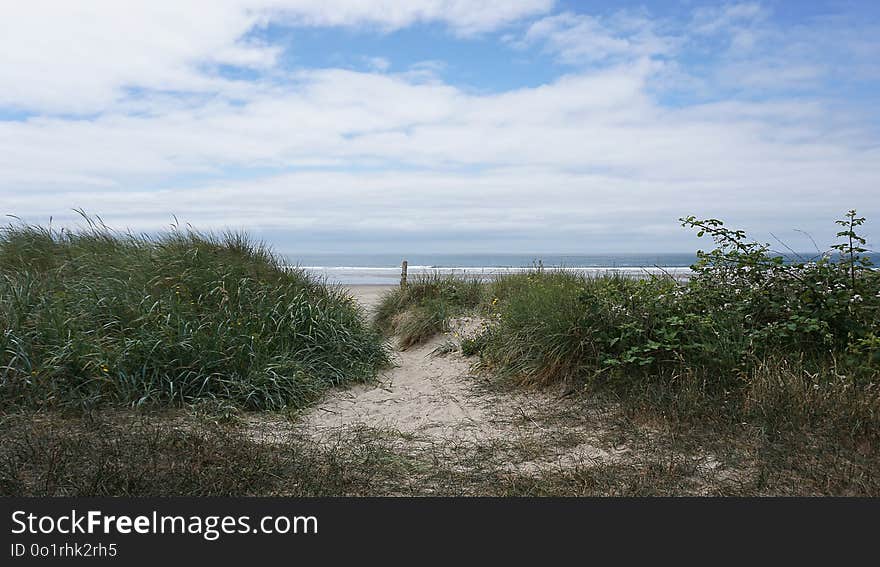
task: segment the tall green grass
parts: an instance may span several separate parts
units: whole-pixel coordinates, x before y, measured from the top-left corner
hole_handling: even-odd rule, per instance
[[[475,308],[483,302],[484,289],[479,279],[434,273],[420,274],[405,286],[390,290],[382,297],[374,315],[375,327],[384,334],[397,336],[401,348],[407,348],[425,341],[437,334],[448,330],[450,318],[461,315]]]
[[[663,294],[673,292],[676,283],[657,279],[634,280],[620,276],[592,277],[570,272],[550,270],[500,276],[490,287],[495,304],[492,319],[495,323],[484,341],[484,359],[499,372],[519,382],[537,385],[588,378],[606,365],[617,363],[616,358],[628,350],[628,345],[621,340],[631,332],[650,332],[657,320],[668,316],[662,301]]]
[[[241,234],[212,235],[176,230],[157,237],[120,234],[90,221],[89,228],[75,232],[17,224],[2,229],[0,241],[0,403],[30,406],[182,404],[208,398],[224,399],[247,408],[275,409],[307,405],[330,386],[370,379],[389,359],[381,337],[364,323],[361,310],[345,292],[322,284],[298,270],[287,268],[269,249]]]

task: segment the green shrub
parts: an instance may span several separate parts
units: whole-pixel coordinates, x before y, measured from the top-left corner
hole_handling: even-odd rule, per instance
[[[778,350],[808,352],[824,357],[832,353],[847,355],[870,347],[880,321],[880,273],[873,269],[862,245],[866,241],[854,231],[865,221],[850,210],[845,219],[835,221],[846,229],[837,234],[846,241],[831,247],[837,257],[829,252],[814,260],[785,263],[781,256],[770,254],[769,245],[746,241],[744,232],[727,229],[717,220],[698,221],[692,217],[682,220],[685,225],[698,228],[698,235],[711,235],[718,246],[711,252],[699,252],[695,272],[688,289],[701,305],[716,312],[733,312],[742,325],[751,349],[760,354]]]
[[[473,336],[462,337],[460,343],[461,353],[465,356],[473,356],[479,354],[485,346],[489,337],[489,333],[483,332],[484,333],[479,333]]]
[[[595,388],[604,388],[665,404],[687,414],[694,412],[759,415],[763,421],[816,422],[820,415],[864,432],[880,426],[880,273],[873,269],[856,229],[864,222],[852,210],[841,223],[844,242],[831,248],[834,252],[810,261],[788,262],[770,253],[769,245],[750,242],[742,232],[728,229],[718,220],[683,219],[684,224],[714,238],[716,249],[699,253],[691,278],[683,284],[665,276],[635,279],[618,276],[591,278],[569,272],[543,270],[502,277],[491,285],[490,328],[478,343],[484,366],[522,383],[588,382]]]
[[[180,404],[207,398],[226,399],[248,408],[302,407],[333,385],[370,379],[389,359],[381,338],[364,324],[360,309],[343,291],[323,285],[301,271],[288,269],[267,248],[239,234],[207,235],[176,230],[155,238],[116,233],[93,223],[87,231],[69,232],[22,225],[8,226],[0,237],[0,401],[27,405]]]

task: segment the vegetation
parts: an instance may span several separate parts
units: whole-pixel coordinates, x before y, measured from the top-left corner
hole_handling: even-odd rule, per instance
[[[381,338],[363,322],[361,310],[345,292],[319,283],[300,271],[289,269],[264,246],[240,234],[209,235],[175,229],[157,238],[116,233],[88,219],[89,228],[77,232],[17,224],[1,229],[0,244],[0,402],[30,407],[118,405],[179,405],[203,399],[225,400],[243,407],[263,409],[298,408],[314,400],[331,385],[369,380],[389,359]]]
[[[458,442],[420,444],[418,451],[408,451],[397,432],[355,426],[323,444],[293,433],[268,442],[234,422],[222,423],[185,416],[137,414],[67,416],[23,413],[0,420],[0,435],[9,441],[0,446],[0,496],[223,496],[268,495],[300,496],[379,495],[585,495],[608,494],[628,495],[673,494],[695,488],[697,481],[687,476],[697,468],[686,457],[668,452],[645,454],[639,462],[601,466],[584,463],[566,470],[550,471],[537,475],[509,471],[511,464],[531,457],[537,446],[498,442],[485,445],[463,445]]]
[[[477,307],[482,301],[484,290],[480,280],[475,278],[465,278],[435,273],[421,275],[403,287],[394,289],[385,294],[376,310],[375,323],[377,329],[387,335],[395,335],[402,349],[421,343],[435,335],[448,330],[450,318],[460,315]]]
[[[600,396],[579,396],[506,416],[493,416],[505,427],[517,426],[510,436],[474,441],[415,436],[394,430],[356,425],[315,441],[280,422],[217,419],[209,413],[113,411],[67,414],[59,412],[19,412],[0,420],[0,496],[217,496],[240,495],[325,496],[430,495],[555,496],[624,495],[880,495],[880,465],[874,452],[852,449],[807,433],[785,434],[769,440],[761,435],[759,428],[717,429],[652,419],[647,425],[645,411],[619,410]],[[614,459],[571,458],[560,462],[558,455],[576,455],[582,444],[629,448]]]
[[[714,250],[699,253],[692,278],[683,282],[667,278],[588,277],[540,268],[488,282],[430,274],[384,296],[371,329],[350,297],[285,267],[263,247],[237,235],[209,236],[175,230],[156,239],[116,234],[99,225],[76,234],[20,225],[7,228],[0,239],[0,437],[0,495],[645,495],[880,494],[880,274],[871,266],[860,228],[865,221],[853,211],[840,221],[839,243],[817,258],[786,260],[716,220],[682,219],[683,224],[714,240]],[[403,349],[450,329],[450,319],[474,312],[484,315],[481,330],[460,340],[462,354],[479,356],[473,387],[488,399],[486,420],[499,435],[445,438],[353,424],[324,438],[309,437],[279,414],[243,414],[238,408],[299,408],[333,384],[370,379],[389,359],[379,333],[399,336]],[[564,396],[521,388],[564,385]]]
[[[683,225],[696,228],[699,236],[711,236],[717,246],[710,252],[699,252],[693,275],[685,284],[666,278],[630,279],[622,277],[589,278],[567,272],[539,271],[501,278],[493,284],[491,295],[497,299],[488,333],[479,339],[483,366],[520,383],[545,385],[558,382],[587,383],[591,391],[607,391],[683,417],[699,416],[726,417],[733,423],[754,417],[771,431],[805,426],[830,427],[847,439],[875,437],[880,433],[880,273],[872,269],[857,228],[865,221],[852,211],[839,223],[842,242],[818,259],[787,262],[767,245],[748,241],[744,232],[727,229],[719,220],[682,219]]]
[[[879,487],[871,479],[880,475],[880,272],[873,267],[860,229],[866,221],[851,210],[838,224],[838,242],[814,258],[784,257],[715,219],[683,218],[681,224],[714,241],[713,250],[698,252],[692,275],[686,282],[667,277],[630,278],[616,275],[594,278],[567,271],[540,269],[499,277],[458,307],[479,310],[486,320],[478,335],[463,337],[458,345],[465,356],[477,355],[485,376],[500,378],[502,383],[524,386],[564,385],[566,395],[579,392],[623,411],[630,422],[661,424],[678,443],[707,446],[713,438],[726,440],[736,461],[748,463],[750,485],[720,489],[724,493],[847,494],[876,494]],[[448,309],[433,308],[432,302],[402,302],[399,290],[385,300],[379,320],[392,321],[415,306],[423,310],[419,319],[433,322],[419,338],[446,329]],[[663,481],[678,486],[685,473],[664,471]],[[616,465],[618,479],[633,470]],[[592,468],[588,476],[602,473]]]

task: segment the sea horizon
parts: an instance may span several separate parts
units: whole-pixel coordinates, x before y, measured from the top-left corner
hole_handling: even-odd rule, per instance
[[[414,254],[394,253],[369,253],[281,254],[288,263],[332,284],[355,285],[392,285],[399,282],[402,261],[407,260],[409,278],[429,273],[456,274],[487,280],[499,275],[524,271],[540,266],[549,269],[559,269],[593,275],[615,273],[635,277],[665,274],[684,279],[691,273],[690,267],[698,260],[695,253],[672,253],[543,254],[517,253],[418,253]],[[821,257],[814,253],[784,253],[786,260],[804,261]]]
[[[499,275],[533,269],[539,265],[549,269],[561,269],[592,273],[615,271],[627,272],[660,269],[685,270],[697,259],[694,254],[669,253],[639,254],[576,254],[490,253],[417,253],[351,254],[339,253],[317,254],[288,254],[282,255],[292,266],[296,266],[332,284],[355,285],[392,285],[399,282],[402,260],[408,261],[408,276],[413,278],[430,273],[455,274],[487,280]]]

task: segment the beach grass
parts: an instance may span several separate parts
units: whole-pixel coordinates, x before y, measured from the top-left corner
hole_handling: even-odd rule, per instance
[[[88,227],[76,232],[15,223],[0,231],[0,402],[29,407],[183,405],[206,399],[225,400],[245,408],[262,409],[299,408],[311,403],[332,386],[370,380],[390,359],[382,338],[365,323],[360,306],[342,290],[317,281],[302,271],[289,268],[264,245],[236,232],[215,235],[175,229],[155,237],[116,232],[87,217]]]
[[[395,336],[403,349],[422,343],[434,336],[448,330],[450,318],[461,315],[478,307],[483,301],[485,289],[478,278],[464,277],[451,274],[428,273],[417,276],[404,287],[394,288],[383,295],[374,315],[375,327],[381,332],[389,336]]]

